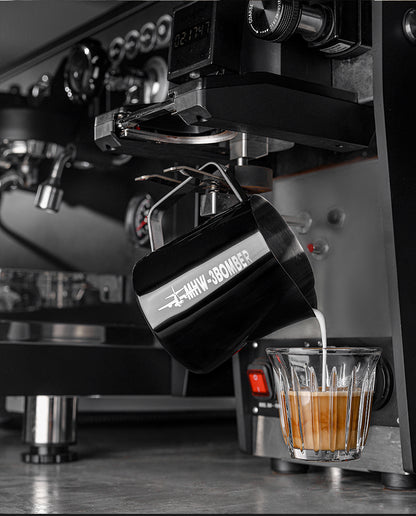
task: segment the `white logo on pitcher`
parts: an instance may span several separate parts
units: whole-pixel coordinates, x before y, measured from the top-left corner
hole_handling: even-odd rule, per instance
[[[208,291],[211,285],[217,285],[237,274],[247,267],[252,261],[247,250],[243,250],[216,266],[208,270],[207,276],[203,274],[185,284],[177,291],[171,286],[172,293],[164,299],[169,302],[157,310],[159,311],[174,308],[181,308],[185,302],[193,299]]]

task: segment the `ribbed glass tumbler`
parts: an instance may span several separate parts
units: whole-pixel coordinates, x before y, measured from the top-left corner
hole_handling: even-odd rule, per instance
[[[359,458],[366,442],[369,427],[377,364],[382,351],[378,348],[340,348],[329,347],[325,350],[321,348],[268,348],[266,351],[273,368],[275,386],[280,409],[280,420],[283,436],[292,458],[314,461],[345,461]]]

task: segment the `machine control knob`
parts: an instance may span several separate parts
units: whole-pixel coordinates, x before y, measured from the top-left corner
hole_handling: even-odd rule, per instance
[[[108,49],[108,56],[109,60],[114,64],[112,65],[117,65],[121,63],[125,56],[126,52],[126,43],[123,37],[117,35],[110,43]]]
[[[296,32],[300,33],[306,41],[313,41],[321,36],[327,24],[327,19],[328,15],[327,10],[318,5],[311,7],[312,6],[300,5],[300,0],[249,0],[248,6],[247,17],[249,27],[254,35],[259,38],[277,42],[284,42]]]
[[[318,259],[322,259],[323,258],[328,254],[329,250],[329,245],[327,241],[323,239],[319,239],[314,242],[307,245],[307,248],[314,258]]]
[[[334,227],[338,227],[339,228],[343,226],[345,222],[346,216],[345,212],[341,209],[337,208],[333,208],[328,212],[327,216],[327,220],[330,225]]]
[[[125,40],[125,57],[129,60],[134,59],[138,54],[140,50],[140,34],[138,30],[134,29],[126,33]]]
[[[168,45],[171,39],[172,29],[172,16],[168,14],[161,16],[158,20],[156,24],[156,30],[157,44],[159,48],[163,47]]]
[[[403,27],[403,31],[406,37],[411,43],[416,44],[416,9],[412,8],[407,11],[404,16],[402,25]]]
[[[140,48],[142,53],[147,53],[152,51],[155,47],[157,39],[157,33],[155,24],[151,22],[148,22],[141,28],[140,33]]]
[[[376,377],[374,389],[373,406],[373,410],[379,410],[385,406],[391,398],[393,390],[393,384],[394,382],[392,369],[389,362],[385,359],[381,358],[377,366]]]
[[[93,96],[98,94],[103,84],[104,77],[108,64],[105,52],[100,43],[95,40],[88,40],[74,46],[71,50],[66,63],[64,73],[65,91],[69,99],[77,103],[84,103],[90,100]]]

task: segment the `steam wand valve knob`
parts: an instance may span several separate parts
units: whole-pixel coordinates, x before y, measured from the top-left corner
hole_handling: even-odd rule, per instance
[[[62,153],[58,156],[53,165],[50,177],[44,182],[39,185],[37,191],[35,199],[35,206],[50,213],[57,213],[60,208],[63,196],[63,191],[61,188],[61,179],[64,167],[75,158],[75,147],[72,145],[68,145]]]

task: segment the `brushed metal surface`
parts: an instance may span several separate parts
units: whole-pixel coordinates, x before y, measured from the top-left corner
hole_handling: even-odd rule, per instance
[[[319,308],[326,316],[328,337],[391,337],[391,328],[385,254],[385,229],[383,225],[381,188],[383,184],[380,178],[382,171],[377,159],[362,160],[312,172],[279,178],[274,182],[273,203],[279,212],[294,215],[306,211],[311,215],[313,221],[308,234],[297,234],[298,238],[308,255],[314,272]],[[273,338],[289,338],[294,335],[311,337],[320,336],[317,322],[310,320],[272,334]],[[307,250],[307,245],[323,239],[329,243],[329,251],[324,259],[316,260]],[[342,228],[331,225],[326,218],[332,208],[340,208],[347,214]]]
[[[309,464],[314,466],[331,467],[336,467],[344,469],[360,471],[374,471],[401,474],[405,474],[403,467],[402,460],[400,438],[400,429],[396,427],[371,426],[369,432],[367,443],[362,453],[361,458],[353,461],[330,463],[321,462],[311,463],[300,460],[295,460],[291,459],[286,445],[283,439],[279,419],[276,417],[257,416],[252,418],[253,430],[253,454],[257,456],[283,459],[291,462]]]

